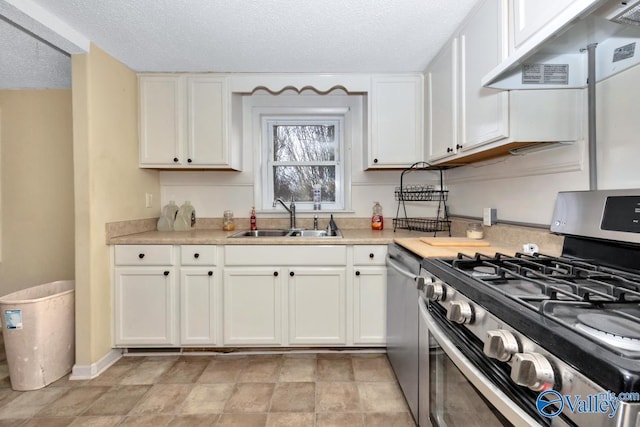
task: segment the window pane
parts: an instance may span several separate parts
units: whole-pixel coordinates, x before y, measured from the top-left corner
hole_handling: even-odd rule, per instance
[[[336,149],[335,138],[335,125],[273,125],[274,157],[273,161],[282,162],[303,162],[334,161]]]
[[[323,202],[335,202],[335,196],[336,192],[335,183],[336,166],[274,166],[274,198],[281,197],[288,202],[293,196],[296,201],[305,202],[312,202],[313,198],[312,190],[312,186],[318,182],[321,186],[321,198]]]

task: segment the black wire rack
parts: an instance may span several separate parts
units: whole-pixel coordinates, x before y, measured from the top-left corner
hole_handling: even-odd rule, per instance
[[[448,218],[448,210],[446,204],[448,196],[448,190],[444,190],[443,169],[433,166],[426,162],[417,162],[401,172],[400,185],[395,190],[395,198],[398,202],[396,216],[393,220],[394,231],[397,229],[405,229],[414,231],[431,232],[436,236],[438,232],[447,232],[451,237],[451,222]],[[432,171],[437,170],[440,174],[440,186],[415,184],[407,185],[404,183],[405,179],[405,175],[417,171],[425,171],[427,170]],[[437,211],[435,218],[417,217],[408,217],[405,202],[438,202]]]

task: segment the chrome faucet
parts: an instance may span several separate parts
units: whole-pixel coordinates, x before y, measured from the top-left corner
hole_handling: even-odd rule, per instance
[[[292,199],[289,207],[288,208],[282,198],[279,197],[273,201],[273,205],[271,205],[275,208],[276,207],[278,202],[289,212],[290,218],[290,229],[295,229],[296,227],[296,210],[294,201],[292,196]]]

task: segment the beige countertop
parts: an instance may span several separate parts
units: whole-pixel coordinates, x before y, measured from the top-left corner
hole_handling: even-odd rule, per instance
[[[394,229],[376,230],[360,228],[356,229],[341,229],[343,238],[277,237],[254,237],[228,238],[239,230],[226,231],[211,229],[196,229],[189,231],[149,231],[109,238],[106,243],[113,245],[147,244],[178,245],[193,245],[197,244],[226,245],[306,245],[310,244],[339,245],[387,244],[393,242],[395,238],[407,238],[419,236],[432,236],[433,233],[420,233],[403,230],[392,231]]]
[[[471,256],[480,253],[491,256],[500,253],[508,255],[513,255],[517,252],[522,250],[522,246],[498,244],[490,242],[489,246],[433,246],[420,240],[420,238],[412,237],[414,238],[396,238],[395,242],[416,254],[424,258],[455,258],[459,252]],[[443,240],[447,239],[445,236]]]

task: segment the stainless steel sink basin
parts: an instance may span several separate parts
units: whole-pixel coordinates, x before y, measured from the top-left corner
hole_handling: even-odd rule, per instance
[[[236,238],[239,237],[283,237],[287,235],[290,231],[285,229],[262,229],[260,230],[248,230],[239,232],[234,234],[228,237]]]
[[[293,230],[286,236],[291,237],[303,237],[326,238],[331,237],[336,238],[341,238],[342,236],[339,230],[337,231],[328,232],[327,230]]]
[[[271,237],[312,238],[342,238],[342,234],[339,230],[330,232],[326,230],[316,230],[296,229],[292,230],[280,229],[261,229],[259,230],[247,230],[238,232],[229,236],[232,238],[242,238],[246,237],[250,238]]]

